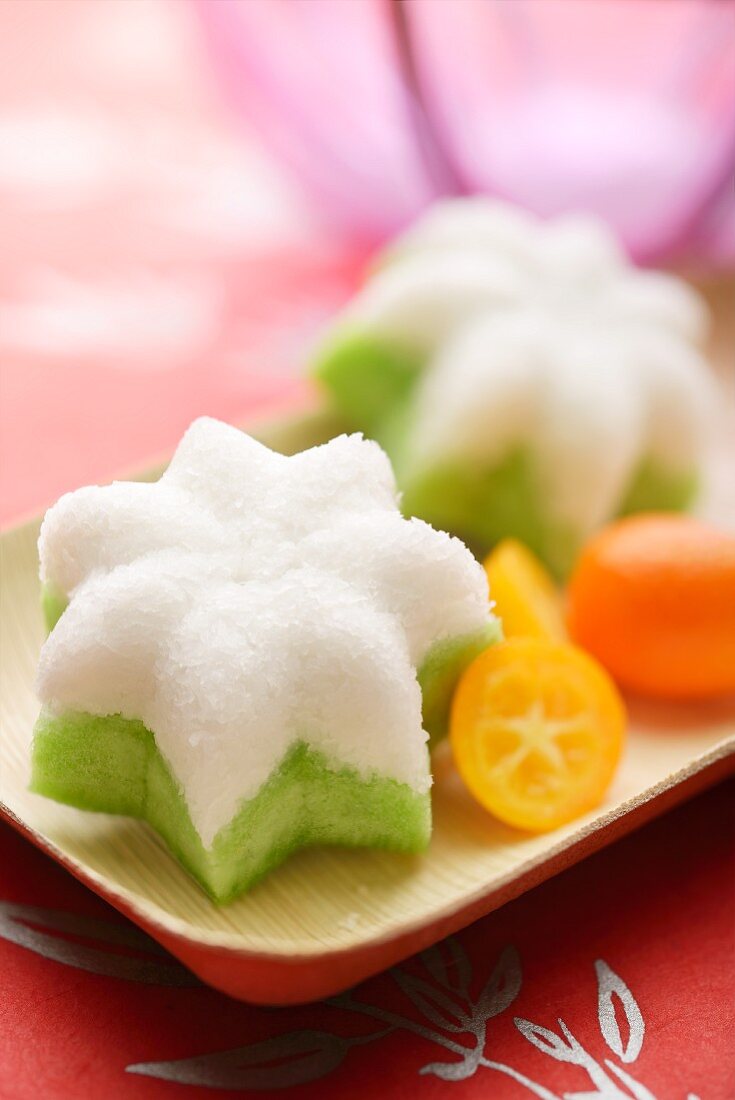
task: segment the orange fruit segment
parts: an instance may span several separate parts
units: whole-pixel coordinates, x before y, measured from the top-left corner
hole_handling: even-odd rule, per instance
[[[452,702],[450,737],[455,763],[466,786],[483,807],[507,824],[532,831],[549,831],[598,806],[613,776],[622,751],[626,722],[624,706],[612,681],[594,659],[572,645],[544,639],[515,638],[485,650],[463,674]]]
[[[491,598],[496,602],[495,610],[502,622],[505,637],[531,637],[564,640],[566,635],[560,595],[551,577],[542,564],[526,546],[513,538],[501,541],[483,563],[489,582]]]

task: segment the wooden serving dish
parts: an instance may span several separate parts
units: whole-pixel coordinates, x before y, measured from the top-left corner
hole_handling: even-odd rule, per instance
[[[735,707],[732,703],[684,708],[631,705],[630,733],[623,763],[602,807],[552,834],[530,835],[503,826],[481,810],[463,790],[445,748],[435,756],[434,833],[428,853],[420,857],[331,849],[302,851],[245,896],[223,908],[216,907],[178,865],[152,831],[138,821],[75,810],[28,792],[30,736],[38,708],[32,687],[42,632],[36,547],[39,519],[5,532],[1,539],[2,581],[0,629],[2,648],[2,689],[0,701],[0,814],[24,835],[154,937],[204,981],[235,997],[267,1005],[304,1002],[336,993],[455,931],[735,769]],[[254,432],[271,446],[293,452],[328,438],[331,426],[325,416],[317,415],[270,426]]]

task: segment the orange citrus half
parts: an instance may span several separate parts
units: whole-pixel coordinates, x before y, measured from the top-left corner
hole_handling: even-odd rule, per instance
[[[450,736],[455,763],[468,789],[487,810],[507,824],[534,831],[546,831],[566,823],[599,805],[615,771],[622,750],[626,721],[623,703],[611,679],[595,660],[572,645],[545,639],[516,638],[487,649],[466,669],[455,694],[451,711]]]

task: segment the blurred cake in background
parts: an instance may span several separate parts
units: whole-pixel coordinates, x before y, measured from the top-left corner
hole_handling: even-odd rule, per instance
[[[318,352],[313,371],[351,427],[361,429],[384,445],[394,464],[406,511],[461,536],[479,554],[505,536],[521,538],[561,577],[568,571],[584,538],[613,516],[641,510],[681,510],[696,496],[703,447],[713,406],[712,385],[701,348],[709,319],[699,295],[673,276],[636,269],[628,262],[608,229],[596,218],[570,215],[546,222],[489,198],[440,202],[381,255],[365,286],[335,323]]]

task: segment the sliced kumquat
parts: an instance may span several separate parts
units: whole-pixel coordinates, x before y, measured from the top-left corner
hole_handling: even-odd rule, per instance
[[[532,637],[566,640],[566,633],[560,595],[550,575],[542,564],[526,546],[514,539],[504,539],[483,562],[488,577],[491,598],[495,601],[495,610],[502,622],[505,637]]]
[[[568,822],[599,805],[613,776],[622,751],[626,721],[624,706],[612,681],[594,659],[571,645],[544,639],[516,638],[487,649],[467,668],[456,690],[451,713],[450,735],[454,761],[468,789],[485,808],[507,824],[534,831],[547,831]]]

